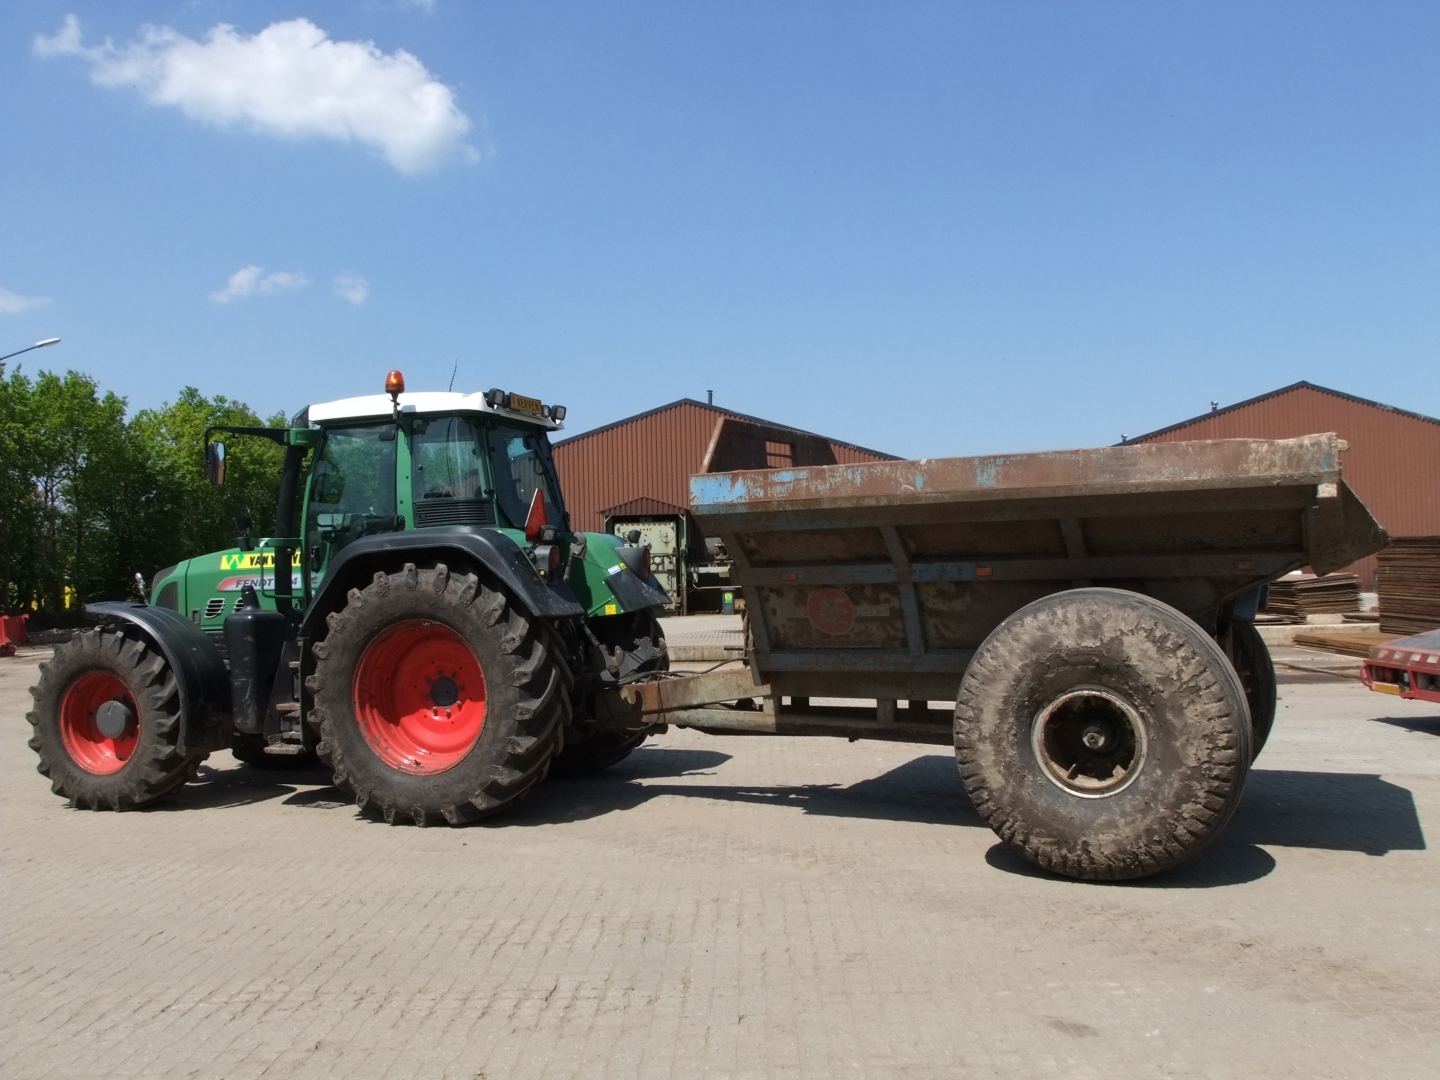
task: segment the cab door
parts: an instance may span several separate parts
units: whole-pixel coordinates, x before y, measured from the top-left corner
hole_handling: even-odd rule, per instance
[[[349,544],[362,537],[403,528],[403,521],[397,515],[397,440],[394,422],[327,428],[315,453],[306,492],[305,530],[303,537],[307,572],[316,583],[323,577],[335,555]]]

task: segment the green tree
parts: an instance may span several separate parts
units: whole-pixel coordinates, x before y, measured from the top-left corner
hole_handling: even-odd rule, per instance
[[[232,438],[226,487],[212,488],[203,474],[203,435],[211,425],[263,426],[248,405],[221,397],[208,399],[189,386],[172,402],[126,419],[126,401],[113,393],[101,393],[94,380],[73,370],[62,376],[43,371],[32,381],[17,368],[7,377],[0,365],[0,611],[36,611],[49,620],[88,601],[139,597],[138,573],[150,582],[156,570],[186,557],[234,545],[236,514],[249,514],[258,535],[273,531],[282,449],[264,439]],[[283,414],[268,419],[267,426],[284,426]]]
[[[219,396],[207,399],[194,387],[186,387],[173,403],[137,413],[130,425],[133,441],[157,471],[156,508],[150,519],[156,527],[145,543],[150,555],[147,577],[160,568],[196,554],[234,546],[236,531],[234,517],[243,514],[251,517],[255,536],[273,533],[283,448],[267,440],[240,436],[227,437],[227,480],[223,488],[211,485],[204,474],[204,430],[212,425],[285,427],[284,414],[275,414],[263,422],[246,404]]]
[[[6,378],[4,365],[0,363],[0,612],[13,613],[27,609],[40,588],[39,534],[43,507],[34,481],[35,470],[30,451],[31,441],[33,385],[17,368]]]

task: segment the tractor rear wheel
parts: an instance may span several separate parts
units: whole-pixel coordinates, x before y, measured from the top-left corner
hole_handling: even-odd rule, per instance
[[[344,609],[328,616],[328,635],[314,646],[316,670],[308,680],[321,733],[318,754],[333,769],[336,785],[353,794],[361,810],[382,815],[387,822],[464,824],[501,811],[525,795],[545,774],[559,744],[570,707],[560,669],[562,662],[518,605],[471,573],[452,574],[444,563],[422,569],[408,563],[399,573],[378,573],[364,590],[351,589]]]
[[[165,658],[146,641],[110,627],[86,631],[56,649],[53,659],[40,665],[41,678],[31,691],[35,706],[26,716],[34,731],[28,745],[39,754],[38,771],[51,779],[52,790],[80,808],[125,810],[151,803],[192,779],[205,754],[182,755],[178,748],[181,712],[178,683]]]
[[[552,766],[552,774],[572,778],[595,775],[625,759],[647,739],[647,733],[643,731],[637,733],[605,732],[568,740]],[[631,653],[647,639],[658,651],[659,655],[636,668],[637,672],[669,669],[669,660],[662,629],[657,618],[649,612],[642,612],[621,621],[613,617],[597,621],[596,633],[602,644],[609,648],[619,647]]]
[[[954,745],[964,784],[977,810],[1001,838],[1032,862],[1064,876],[1094,880],[1128,880],[1162,872],[1190,858],[1221,831],[1239,803],[1252,755],[1250,717],[1243,688],[1224,652],[1200,627],[1177,610],[1147,596],[1113,589],[1084,588],[1051,595],[1027,605],[1002,622],[984,641],[963,677],[956,704]]]

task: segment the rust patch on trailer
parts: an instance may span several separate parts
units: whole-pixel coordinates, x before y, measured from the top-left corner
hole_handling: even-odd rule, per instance
[[[854,584],[842,589],[833,586],[819,587],[803,584],[759,588],[761,605],[773,650],[835,649],[902,649],[906,646],[901,600],[896,585]],[[812,599],[815,593],[821,593],[820,612],[812,608]],[[844,597],[843,607],[833,593]]]
[[[811,593],[807,606],[809,617],[812,624],[824,633],[837,636],[848,633],[854,626],[856,614],[854,605],[844,590],[833,587],[823,587]]]

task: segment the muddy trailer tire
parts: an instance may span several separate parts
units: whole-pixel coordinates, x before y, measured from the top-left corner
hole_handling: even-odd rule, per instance
[[[552,766],[552,773],[558,777],[577,778],[595,775],[625,759],[646,740],[648,733],[604,732],[568,740]],[[638,671],[669,670],[669,661],[662,629],[654,614],[645,612],[636,616],[629,626],[616,626],[614,632],[606,633],[604,629],[600,630],[602,644],[610,647],[619,646],[629,651],[637,647],[643,638],[649,638],[659,651],[659,656],[640,667]]]
[[[355,796],[358,807],[391,823],[462,825],[499,812],[517,801],[545,776],[570,711],[557,656],[523,610],[508,595],[470,573],[452,574],[444,563],[422,568],[407,563],[399,573],[378,573],[364,590],[351,589],[344,608],[327,616],[328,635],[314,646],[316,672],[307,679],[320,729],[319,757],[334,771],[335,784]]]
[[[955,750],[965,787],[979,813],[1004,841],[1036,865],[1067,877],[1092,880],[1132,880],[1168,870],[1194,855],[1221,831],[1239,802],[1251,757],[1251,723],[1244,690],[1226,655],[1196,623],[1169,606],[1138,593],[1087,587],[1047,596],[1013,613],[987,636],[963,677],[955,713]]]
[[[28,745],[39,755],[38,771],[50,779],[53,793],[66,797],[74,807],[123,811],[154,802],[194,778],[205,753],[182,755],[179,749],[181,703],[178,683],[166,659],[146,641],[113,628],[88,630],[56,648],[53,659],[40,665],[41,679],[31,690],[35,708],[26,716],[34,731]]]
[[[1251,717],[1252,737],[1252,761],[1258,756],[1264,746],[1273,727],[1277,708],[1278,694],[1275,671],[1268,647],[1253,624],[1245,621],[1237,621],[1231,626],[1235,669],[1246,695]]]

